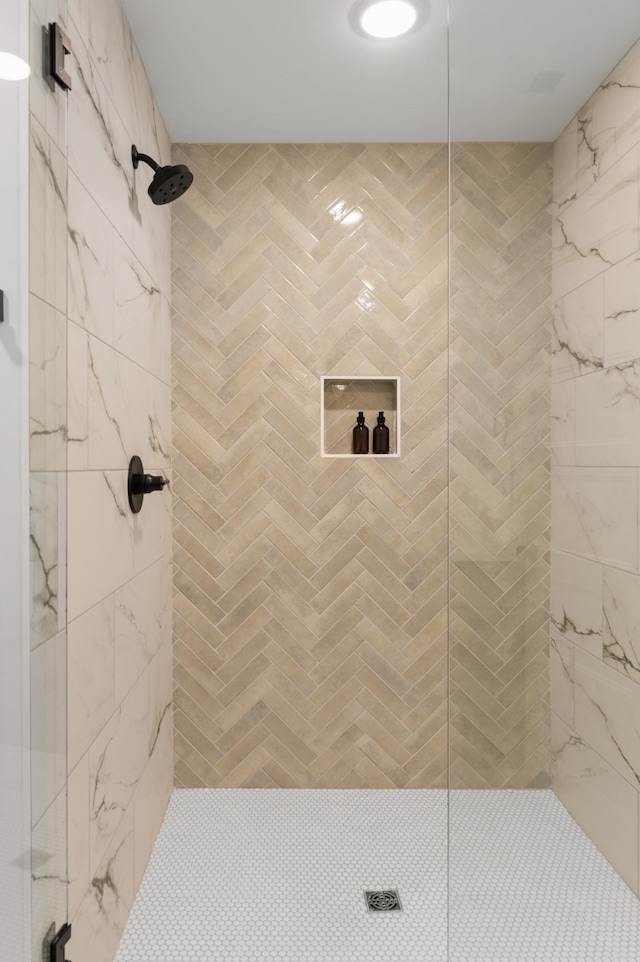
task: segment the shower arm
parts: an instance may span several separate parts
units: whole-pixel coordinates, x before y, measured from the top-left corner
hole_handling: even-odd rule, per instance
[[[134,170],[138,168],[139,162],[143,162],[150,166],[155,171],[159,170],[160,165],[152,158],[148,155],[138,152],[136,146],[132,144],[131,153]]]

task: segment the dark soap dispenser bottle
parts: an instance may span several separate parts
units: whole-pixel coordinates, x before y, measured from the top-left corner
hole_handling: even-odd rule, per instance
[[[378,413],[377,425],[373,428],[373,442],[372,453],[377,454],[389,454],[389,429],[386,425],[383,411]]]
[[[365,425],[365,420],[363,412],[359,412],[356,425],[353,430],[353,454],[368,454],[369,448],[369,429]]]

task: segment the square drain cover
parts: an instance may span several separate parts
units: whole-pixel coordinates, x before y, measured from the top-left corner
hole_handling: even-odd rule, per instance
[[[382,890],[380,891],[365,891],[365,898],[368,910],[372,912],[378,912],[401,911],[402,908],[397,890]]]

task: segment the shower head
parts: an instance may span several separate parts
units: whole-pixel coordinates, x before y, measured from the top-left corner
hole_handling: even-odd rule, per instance
[[[131,149],[133,166],[136,170],[140,161],[149,165],[155,171],[153,179],[148,189],[149,196],[155,205],[164,205],[173,201],[186,192],[193,182],[193,173],[184,165],[166,166],[160,167],[158,163],[146,154],[139,153],[134,144]]]

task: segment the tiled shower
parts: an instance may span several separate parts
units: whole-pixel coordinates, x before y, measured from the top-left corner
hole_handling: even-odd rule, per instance
[[[188,787],[434,788],[451,787],[522,788],[549,785],[548,625],[549,473],[548,457],[551,293],[551,146],[544,144],[455,144],[450,158],[446,145],[178,145],[174,156],[195,170],[199,194],[178,201],[173,229],[174,529],[175,728],[178,784]],[[402,457],[395,462],[322,459],[318,443],[318,380],[321,375],[399,376],[402,393]]]
[[[135,188],[130,146],[137,141],[165,162],[171,147],[120,3],[57,3],[31,7],[31,49],[40,51],[43,26],[57,19],[68,35],[73,53],[67,60],[72,90],[51,92],[39,70],[30,79],[31,174],[30,185],[32,580],[34,596],[32,628],[32,706],[33,788],[38,790],[32,813],[35,849],[49,854],[35,865],[33,888],[33,958],[40,958],[52,921],[72,923],[74,956],[112,960],[172,789],[171,662],[171,504],[169,495],[150,497],[142,514],[132,515],[127,500],[127,467],[136,453],[147,471],[170,474],[171,442],[170,333],[170,213],[154,209]]]
[[[547,906],[550,932],[563,927],[547,904],[536,859],[547,849],[581,853],[564,876],[548,869],[549,891],[581,893],[579,921],[564,944],[548,941],[544,961],[563,958],[583,937],[596,962],[632,959],[640,892],[640,626],[638,392],[640,276],[640,42],[604,79],[554,143],[493,142],[274,144],[171,143],[119,0],[33,2],[29,38],[34,61],[44,26],[57,19],[70,37],[72,92],[51,91],[36,69],[29,80],[30,302],[31,711],[32,957],[39,960],[55,926],[72,923],[71,957],[112,962],[144,879],[119,960],[142,962],[178,866],[184,886],[205,852],[240,890],[254,852],[256,877],[289,897],[288,884],[325,890],[341,872],[322,830],[339,837],[366,885],[387,886],[382,860],[401,850],[412,867],[401,895],[408,942],[394,939],[363,915],[360,949],[409,958],[433,937],[434,959],[496,960],[463,934],[471,923],[491,946],[498,930],[509,947],[511,916],[490,913],[515,894],[503,879],[530,878],[521,903]],[[320,442],[321,377],[398,383],[400,457],[366,459],[325,457]],[[150,205],[147,172],[130,165],[133,142],[163,163],[187,163],[195,186],[167,210]],[[127,464],[134,453],[172,485],[133,516],[127,502]],[[250,923],[244,903],[228,918],[229,959],[263,958],[264,943],[238,949],[237,929]],[[316,876],[301,864],[285,879],[292,832],[324,866]],[[589,924],[606,927],[618,911],[621,943],[589,943]],[[364,842],[360,819],[369,819],[398,844]],[[411,916],[413,883],[436,914]],[[220,833],[198,842],[197,827],[219,821]],[[226,881],[205,864],[201,886]],[[592,891],[605,891],[598,910],[584,912]],[[253,807],[243,833],[232,819]],[[533,940],[521,958],[543,960]],[[356,851],[380,867],[368,876]],[[478,891],[489,900],[472,923]]]
[[[640,702],[638,694],[639,561],[638,548],[638,359],[640,343],[637,321],[640,298],[638,151],[640,147],[640,45],[636,43],[610,76],[600,86],[556,142],[554,233],[554,333],[552,345],[552,446],[554,465],[551,538],[552,556],[551,609],[553,786],[587,833],[593,838],[637,895],[640,883],[638,860],[638,741]]]

